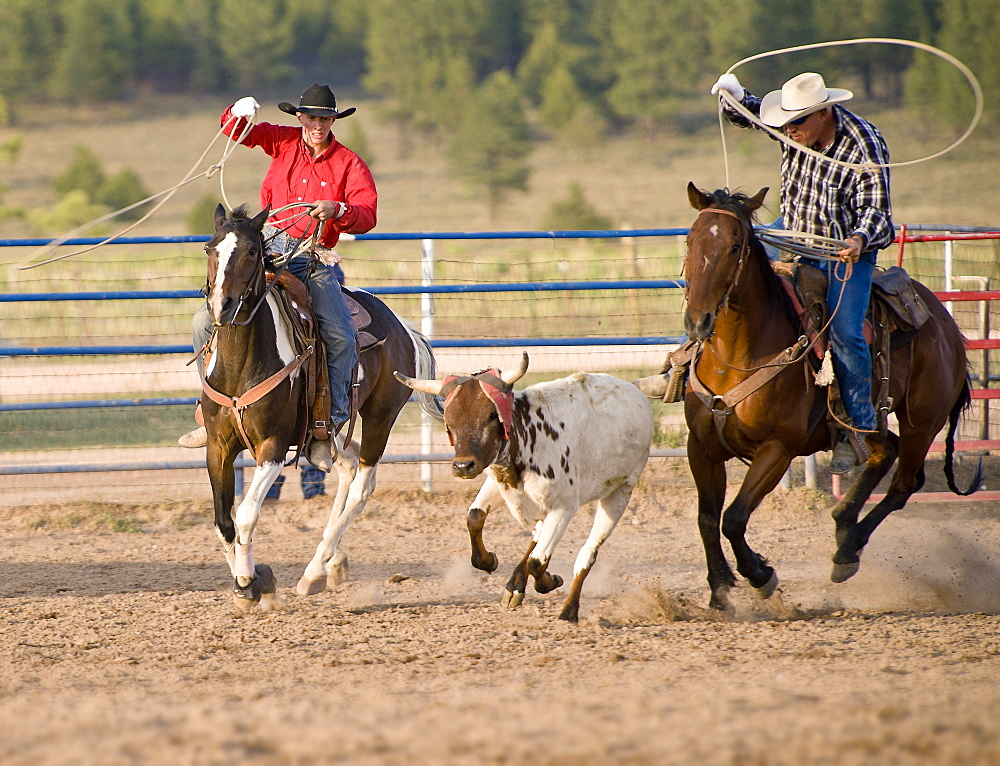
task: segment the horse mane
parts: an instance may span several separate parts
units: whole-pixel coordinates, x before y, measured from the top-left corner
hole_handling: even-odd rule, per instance
[[[727,189],[719,189],[709,195],[711,201],[709,207],[713,207],[734,213],[744,228],[749,232],[748,265],[756,269],[759,273],[765,288],[768,299],[772,304],[779,304],[785,309],[792,323],[797,324],[798,320],[791,302],[779,277],[775,273],[765,250],[752,228],[757,221],[756,208],[752,208],[750,204],[752,199],[749,195],[739,191],[731,192]]]
[[[251,218],[250,213],[249,215],[247,204],[241,204],[233,210],[229,216],[230,220],[250,220]]]

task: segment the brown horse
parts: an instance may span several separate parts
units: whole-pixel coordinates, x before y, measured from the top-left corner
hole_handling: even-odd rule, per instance
[[[802,366],[801,324],[753,229],[753,213],[762,205],[766,188],[753,197],[721,190],[709,195],[688,184],[690,205],[701,212],[689,230],[684,268],[688,282],[684,320],[687,336],[698,344],[684,396],[688,435],[687,456],[698,493],[698,524],[707,559],[712,608],[729,609],[728,592],[737,582],[721,547],[720,530],[730,542],[739,572],[766,599],[779,584],[774,569],[744,539],[751,513],[786,473],[792,459],[834,447],[827,421],[827,393]],[[858,571],[861,552],[878,525],[923,485],[926,453],[937,435],[947,422],[945,472],[949,487],[957,494],[969,494],[979,488],[982,465],[968,490],[959,490],[954,483],[953,464],[954,435],[959,417],[972,399],[963,337],[953,318],[927,287],[913,283],[931,316],[908,342],[890,352],[890,394],[900,431],[866,436],[870,458],[849,492],[833,509],[837,547],[831,579],[841,583]],[[726,462],[735,455],[749,465],[736,497],[722,512],[726,493]],[[860,512],[867,499],[898,458],[898,464],[885,497],[859,521]],[[663,375],[635,381],[649,395],[663,395],[666,385]],[[756,382],[744,384],[760,368],[776,373],[758,387]]]
[[[204,420],[208,435],[207,464],[213,491],[216,527],[234,578],[234,601],[240,608],[253,605],[275,590],[274,576],[267,565],[253,563],[253,535],[265,494],[304,436],[308,417],[303,365],[312,347],[298,348],[290,325],[279,308],[273,288],[269,289],[262,230],[268,211],[251,218],[241,206],[228,219],[221,204],[215,212],[216,231],[208,245],[206,298],[215,333],[210,341],[211,357],[205,366]],[[404,370],[413,377],[434,378],[435,366],[429,343],[379,300],[363,290],[350,293],[372,317],[372,327],[380,327],[385,340],[361,351],[355,394],[363,432],[360,444],[337,435],[339,485],[324,535],[296,590],[305,595],[316,593],[346,577],[346,556],[337,548],[348,524],[362,510],[375,487],[377,466],[384,453],[389,432],[412,391],[393,377],[393,370]],[[243,449],[249,449],[257,464],[249,487],[235,511],[234,460]],[[431,395],[421,394],[418,400],[423,410],[441,421],[442,406]]]

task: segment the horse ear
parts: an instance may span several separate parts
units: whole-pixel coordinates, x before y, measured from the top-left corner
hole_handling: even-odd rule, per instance
[[[257,231],[262,231],[264,225],[270,213],[270,205],[269,205],[250,221],[252,225]]]
[[[220,203],[215,210],[213,215],[215,228],[217,232],[225,222],[226,218],[226,214],[224,206]]]
[[[699,211],[709,206],[711,201],[709,196],[701,191],[690,181],[687,187],[687,192],[690,205],[695,209]]]
[[[763,205],[764,198],[769,190],[769,187],[763,187],[758,193],[751,198],[747,206],[752,213]]]

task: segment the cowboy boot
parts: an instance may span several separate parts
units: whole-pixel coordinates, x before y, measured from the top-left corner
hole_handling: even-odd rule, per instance
[[[184,447],[191,448],[195,448],[206,447],[208,442],[207,435],[207,431],[204,426],[200,426],[195,429],[181,436],[178,440],[178,444]]]
[[[333,468],[333,464],[336,457],[335,451],[337,447],[331,435],[331,438],[321,440],[313,438],[307,450],[307,459],[313,466],[326,473],[330,473]]]
[[[830,464],[830,470],[832,474],[842,475],[846,474],[856,466],[867,462],[870,453],[865,442],[864,435],[854,430],[841,430],[839,438],[834,448]]]
[[[204,425],[204,419],[200,399],[196,406],[195,415],[195,419],[199,427],[183,435],[178,439],[178,443],[182,446],[189,448],[198,448],[207,446],[207,431]]]

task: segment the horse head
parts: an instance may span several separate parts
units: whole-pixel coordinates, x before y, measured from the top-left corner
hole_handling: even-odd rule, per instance
[[[686,293],[685,330],[689,338],[701,341],[706,340],[713,334],[718,313],[726,304],[738,283],[753,241],[753,214],[762,204],[768,188],[763,188],[754,196],[720,190],[710,194],[700,191],[690,182],[687,188],[690,205],[700,213],[689,229],[684,270],[688,285]]]
[[[227,219],[224,208],[220,203],[214,213],[215,233],[205,247],[207,255],[207,282],[205,290],[209,312],[213,325],[217,327],[234,322],[238,313],[246,302],[262,290],[265,283],[263,228],[270,211],[269,206],[252,219],[247,213],[246,206],[238,206]]]

